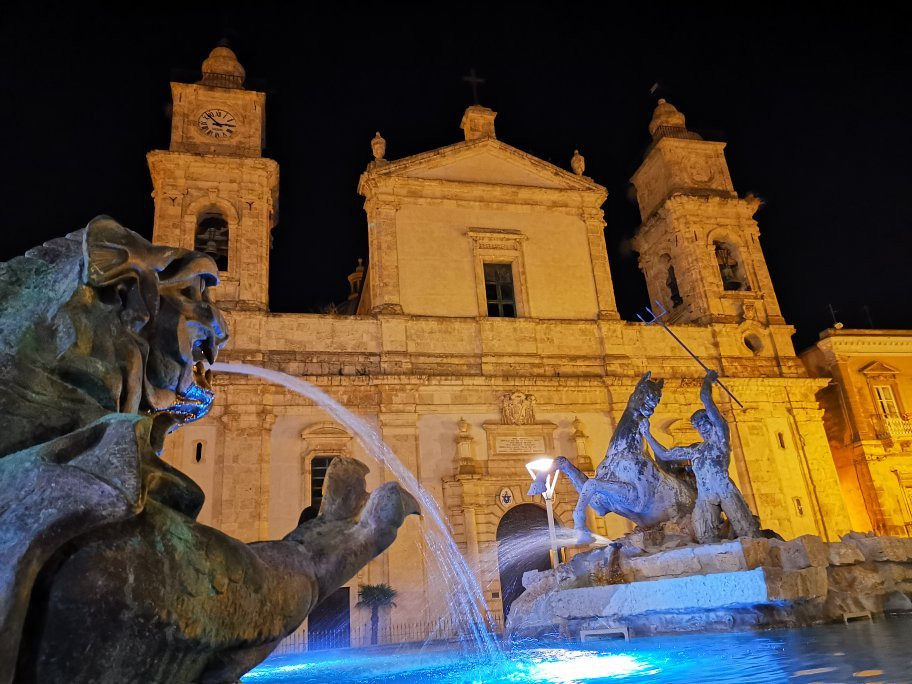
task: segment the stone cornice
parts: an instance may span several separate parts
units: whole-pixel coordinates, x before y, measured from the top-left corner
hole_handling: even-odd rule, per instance
[[[912,330],[835,330],[829,329],[821,333],[821,339],[814,345],[822,351],[827,359],[831,362],[836,361],[836,356],[847,355],[912,355]]]
[[[531,206],[565,207],[577,210],[599,210],[608,193],[585,190],[545,188],[533,186],[500,184],[478,182],[398,177],[365,180],[363,176],[358,190],[366,199],[365,203],[378,200],[385,203],[394,203],[404,198],[415,204],[470,203],[478,205],[512,206],[528,212]]]
[[[229,155],[207,155],[184,152],[174,152],[166,150],[154,150],[147,153],[147,161],[154,182],[163,171],[162,166],[167,165],[171,166],[178,162],[185,169],[195,163],[204,164],[215,164],[221,169],[231,171],[248,172],[252,169],[263,172],[268,178],[276,178],[279,173],[279,164],[274,160],[264,157],[249,157]]]
[[[701,213],[704,205],[712,205],[714,226],[719,221],[733,221],[740,231],[748,230],[758,236],[760,235],[759,227],[753,217],[756,210],[755,202],[744,198],[740,198],[734,193],[728,194],[717,191],[699,193],[689,189],[674,189],[649,217],[641,223],[638,236],[648,232],[663,221],[674,219],[687,219],[692,212],[697,211],[699,219],[705,219],[705,214]]]

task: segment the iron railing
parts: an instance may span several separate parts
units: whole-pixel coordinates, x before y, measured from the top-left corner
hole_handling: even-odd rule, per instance
[[[887,439],[891,438],[898,439],[912,438],[912,420],[904,416],[899,415],[895,416],[884,416],[881,414],[872,414],[872,421],[875,427],[878,439]]]
[[[300,628],[280,642],[273,654],[279,655],[309,651],[343,648],[363,648],[372,646],[372,633],[370,624],[348,628],[320,631],[308,631],[306,627]],[[466,629],[448,618],[432,622],[388,624],[380,627],[377,633],[377,645],[432,641],[457,641],[467,638]],[[498,616],[486,630],[493,634],[501,634],[503,630],[503,618]]]

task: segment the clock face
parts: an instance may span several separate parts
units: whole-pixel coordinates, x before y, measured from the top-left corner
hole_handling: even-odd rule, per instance
[[[198,126],[200,131],[211,137],[218,138],[229,138],[234,133],[237,123],[235,119],[230,113],[225,110],[219,109],[210,109],[203,112],[198,119]]]

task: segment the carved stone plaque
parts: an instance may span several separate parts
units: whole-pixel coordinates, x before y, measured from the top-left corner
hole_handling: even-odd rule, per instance
[[[545,442],[543,437],[539,436],[499,436],[495,438],[495,453],[504,454],[537,454],[545,452]]]

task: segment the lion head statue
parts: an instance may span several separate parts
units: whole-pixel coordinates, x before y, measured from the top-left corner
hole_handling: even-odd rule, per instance
[[[208,381],[208,368],[227,339],[226,325],[208,290],[218,283],[216,263],[208,256],[188,250],[155,245],[104,215],[91,221],[85,228],[45,244],[0,265],[0,411],[5,417],[4,431],[0,432],[0,457],[76,430],[110,413],[139,413],[153,417],[153,446],[160,450],[165,434],[176,426],[200,418],[208,411],[214,396]]]

